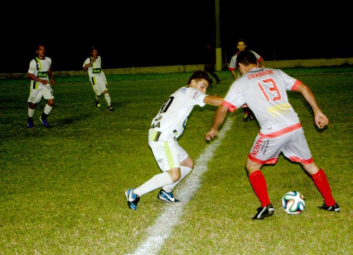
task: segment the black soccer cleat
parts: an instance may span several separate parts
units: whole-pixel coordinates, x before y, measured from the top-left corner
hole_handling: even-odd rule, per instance
[[[340,208],[338,204],[336,202],[335,205],[331,206],[327,206],[324,202],[323,206],[319,207],[319,209],[322,209],[327,211],[340,212]]]
[[[272,205],[273,204],[269,204],[269,205],[265,207],[261,207],[257,208],[257,212],[258,211],[254,217],[251,219],[256,220],[263,220],[265,217],[269,217],[273,215],[274,213],[274,209]]]

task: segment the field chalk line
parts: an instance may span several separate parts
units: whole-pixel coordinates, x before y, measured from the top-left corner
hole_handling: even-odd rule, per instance
[[[213,154],[224,138],[227,131],[232,127],[233,119],[228,118],[224,124],[218,135],[218,138],[208,145],[205,150],[196,161],[194,169],[179,185],[183,187],[178,189],[178,197],[182,197],[182,202],[171,205],[166,205],[158,219],[154,222],[157,222],[147,230],[149,236],[135,251],[132,255],[150,255],[157,254],[162,247],[164,240],[169,238],[173,228],[178,223],[183,211],[184,207],[194,195],[194,193],[200,188],[201,177],[208,169],[208,162],[213,158]]]

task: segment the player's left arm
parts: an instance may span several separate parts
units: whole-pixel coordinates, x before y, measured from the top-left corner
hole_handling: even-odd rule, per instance
[[[314,113],[314,117],[315,123],[317,126],[317,127],[321,129],[325,127],[329,122],[328,118],[327,117],[322,111],[319,106],[316,100],[316,98],[310,88],[306,85],[302,83],[297,87],[297,91],[301,93],[305,99],[309,104],[311,107]]]
[[[49,68],[48,73],[48,75],[50,79],[50,85],[53,86],[54,86],[55,83],[53,75],[52,70],[53,69]]]

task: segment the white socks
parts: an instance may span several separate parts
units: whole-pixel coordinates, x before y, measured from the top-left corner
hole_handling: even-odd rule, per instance
[[[51,111],[53,107],[48,105],[47,103],[44,108],[44,112],[46,115],[50,115],[49,114]]]
[[[134,193],[141,197],[143,195],[156,189],[168,184],[172,184],[173,182],[168,172],[164,172],[153,176],[150,180],[146,181],[145,183],[138,187],[133,190],[133,194]]]
[[[181,171],[181,176],[179,180],[178,181],[171,184],[168,184],[163,186],[163,190],[164,190],[169,193],[172,192],[173,188],[187,175],[191,172],[192,169],[188,167],[184,166],[182,166],[180,167]]]
[[[35,109],[32,109],[28,107],[28,116],[29,118],[33,118],[34,113]]]
[[[108,107],[111,106],[111,99],[109,93],[105,93],[107,94],[104,94],[105,99],[107,103]]]

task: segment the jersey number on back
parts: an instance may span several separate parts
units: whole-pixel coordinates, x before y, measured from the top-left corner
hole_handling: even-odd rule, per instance
[[[265,79],[258,83],[258,87],[259,86],[267,101],[269,102],[270,100],[273,101],[281,100],[281,95],[275,82],[272,78],[268,78],[270,79]]]
[[[155,120],[151,127],[151,128],[160,127],[160,120],[162,119],[162,115],[161,117],[160,114],[165,113],[168,109],[172,103],[174,99],[174,97],[169,97],[164,103],[161,108],[158,115],[159,115]]]

